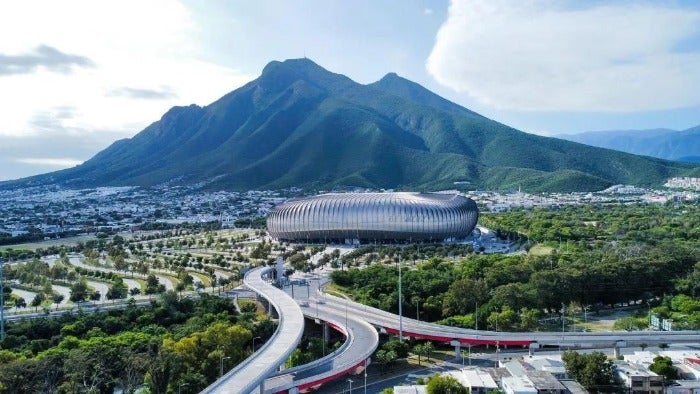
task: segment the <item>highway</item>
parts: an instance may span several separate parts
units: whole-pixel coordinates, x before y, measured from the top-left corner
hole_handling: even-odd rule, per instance
[[[578,332],[503,332],[475,330],[452,327],[414,320],[403,317],[403,335],[409,337],[433,340],[439,342],[449,342],[456,340],[465,345],[496,345],[501,347],[516,346],[559,346],[563,348],[579,348],[618,347],[637,346],[643,343],[650,345],[677,343],[700,343],[700,331],[644,331]],[[340,311],[347,309],[352,314],[365,320],[379,329],[386,332],[397,334],[399,330],[399,316],[394,314],[341,298],[325,294],[326,305],[333,307]]]
[[[300,341],[304,330],[304,319],[301,309],[296,301],[266,281],[263,276],[272,270],[268,267],[260,267],[250,271],[245,275],[244,282],[246,286],[257,293],[268,301],[271,307],[275,309],[279,315],[278,326],[272,337],[256,352],[201,392],[206,393],[251,393],[263,385],[260,391],[264,391],[264,380],[271,375],[282,365],[295,349]]]
[[[278,373],[265,382],[265,387],[273,393],[287,390],[294,388],[302,392],[317,388],[324,383],[346,375],[362,372],[366,362],[378,346],[379,337],[376,329],[364,320],[351,315],[345,316],[344,312],[340,313],[333,308],[327,306],[318,300],[312,300],[307,306],[302,306],[302,310],[305,316],[326,324],[346,336],[346,341],[338,350],[317,361]]]

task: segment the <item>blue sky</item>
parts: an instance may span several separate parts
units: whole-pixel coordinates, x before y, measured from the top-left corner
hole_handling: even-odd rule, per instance
[[[306,56],[331,71],[344,74],[361,83],[375,82],[388,72],[396,72],[464,106],[523,131],[547,135],[595,130],[667,128],[684,129],[700,124],[700,1],[452,0],[292,1],[272,0],[227,2],[184,0],[114,1],[66,0],[62,2],[26,0],[0,3],[0,106],[4,109],[0,121],[0,181],[72,166],[82,162],[117,139],[133,136],[175,105],[205,104],[257,77],[267,62]]]

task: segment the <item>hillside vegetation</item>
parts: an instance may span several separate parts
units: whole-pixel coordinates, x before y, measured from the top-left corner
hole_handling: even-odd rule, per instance
[[[467,182],[473,187],[496,189],[521,188],[534,191],[582,191],[599,190],[613,184],[660,185],[669,177],[687,175],[695,166],[627,154],[524,133],[482,116],[440,97],[420,86],[393,73],[372,84],[361,85],[344,76],[329,72],[306,58],[268,63],[260,77],[205,107],[193,105],[172,108],[160,119],[132,138],[118,141],[78,167],[2,184],[7,187],[54,183],[75,187],[114,185],[197,184],[210,189],[242,190],[299,187],[314,189],[349,187],[420,189],[452,188],[455,182]]]

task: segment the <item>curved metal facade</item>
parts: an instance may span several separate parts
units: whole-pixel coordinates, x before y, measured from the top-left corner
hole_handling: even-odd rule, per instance
[[[462,196],[449,194],[413,193],[399,192],[401,193],[363,193],[327,194],[288,201],[273,208],[267,216],[267,228],[270,235],[280,240],[299,241],[340,240],[356,239],[366,241],[441,241],[448,238],[462,238],[468,236],[474,228],[478,219],[478,211],[475,201]]]

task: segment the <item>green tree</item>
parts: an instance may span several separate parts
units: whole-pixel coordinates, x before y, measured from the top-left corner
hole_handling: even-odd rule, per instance
[[[375,357],[377,361],[381,366],[382,373],[387,368],[391,366],[398,358],[397,354],[393,351],[388,351],[381,349],[376,352]]]
[[[391,339],[382,345],[382,349],[389,351],[393,351],[396,353],[398,358],[404,358],[408,357],[409,347],[408,343],[400,341],[397,339]]]
[[[667,380],[676,380],[679,376],[678,371],[673,365],[671,358],[662,356],[657,356],[653,359],[653,363],[649,367],[649,369],[659,375],[663,375]]]
[[[37,293],[31,302],[31,306],[34,307],[35,307],[35,312],[41,304],[46,300],[46,295],[45,297],[44,293]]]
[[[26,301],[24,298],[20,297],[15,300],[15,308],[20,309],[18,308],[23,308],[27,306]]]
[[[295,349],[294,351],[286,361],[285,364],[286,367],[289,368],[295,367],[301,365],[306,364],[312,361],[310,354],[305,352],[300,349]]]
[[[463,315],[474,311],[477,304],[481,303],[486,299],[487,293],[486,286],[482,280],[460,279],[451,284],[445,295],[443,303],[444,316],[457,315]]]
[[[52,301],[55,305],[56,303],[56,309],[58,309],[59,304],[64,300],[64,296],[61,294],[57,293],[52,296]]]
[[[455,378],[451,376],[446,376],[434,375],[429,378],[426,386],[426,390],[428,394],[467,394],[469,393],[466,387],[462,386]]]
[[[111,300],[118,299],[123,299],[127,297],[128,288],[124,283],[122,277],[117,277],[112,285],[108,290],[106,295],[107,299]]]
[[[582,354],[575,351],[565,351],[562,356],[567,372],[579,383],[585,388],[590,391],[607,392],[620,392],[623,388],[621,381],[616,377],[614,365],[612,361],[607,359],[606,355],[601,352],[595,352],[588,354]]]
[[[70,288],[70,301],[75,302],[81,302],[86,300],[89,296],[87,282],[85,278],[81,278],[80,280],[73,284]]]

